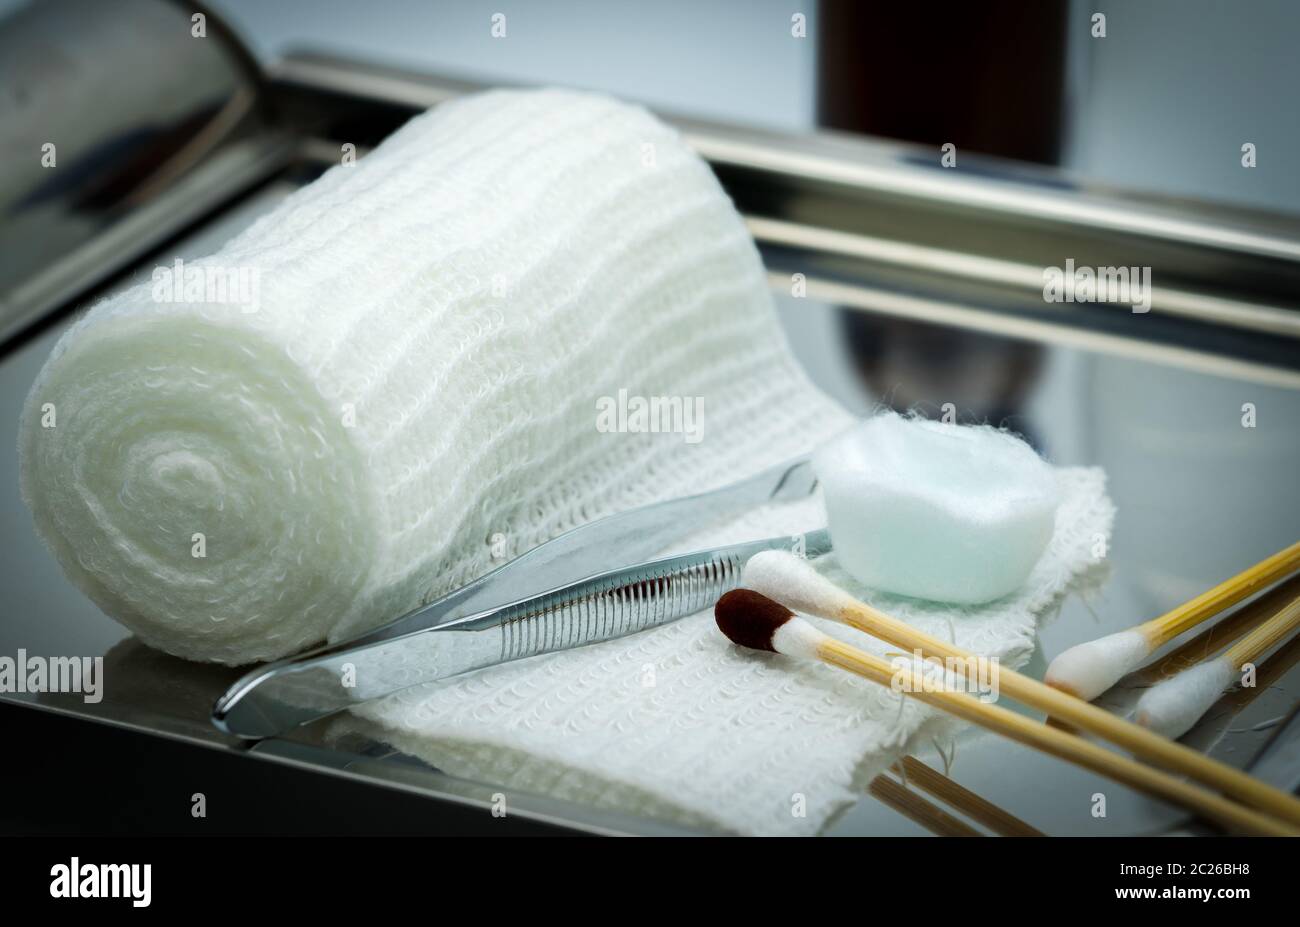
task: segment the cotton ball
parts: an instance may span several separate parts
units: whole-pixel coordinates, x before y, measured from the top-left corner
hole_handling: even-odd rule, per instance
[[[869,418],[817,450],[812,463],[824,491],[830,529],[839,563],[858,581],[875,589],[925,599],[963,604],[982,603],[1004,596],[1022,585],[1052,536],[1059,491],[1054,471],[1025,443],[1011,434],[989,427],[956,426],[888,413]]]
[[[1232,663],[1220,658],[1190,668],[1154,686],[1145,692],[1137,704],[1134,718],[1137,723],[1172,739],[1179,738],[1193,727],[1232,683],[1235,673]]]

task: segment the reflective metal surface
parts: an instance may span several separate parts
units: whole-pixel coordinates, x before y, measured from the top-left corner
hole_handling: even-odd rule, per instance
[[[1300,300],[1300,265],[1294,225],[1272,217],[1116,196],[1055,175],[974,163],[951,175],[917,162],[904,147],[828,137],[797,139],[684,123],[692,141],[707,154],[758,235],[792,346],[818,384],[851,408],[864,412],[901,390],[923,409],[965,404],[984,376],[975,366],[965,387],[937,375],[948,364],[913,351],[874,389],[846,347],[841,328],[845,311],[905,319],[959,352],[975,338],[1032,347],[1039,357],[1015,391],[1007,419],[1056,463],[1104,466],[1120,513],[1104,585],[1070,597],[1044,624],[1029,673],[1040,676],[1047,660],[1066,647],[1161,613],[1300,537],[1300,375],[1291,315]],[[277,763],[311,766],[451,803],[488,808],[493,783],[465,783],[383,748],[375,735],[332,718],[250,747],[210,726],[208,709],[238,672],[175,660],[138,645],[69,585],[37,540],[17,491],[16,460],[0,454],[2,528],[0,653],[106,655],[107,695],[98,705],[67,695],[2,696],[7,700]],[[337,156],[341,143],[374,144],[417,109],[470,87],[307,56],[286,61],[268,84],[275,137],[292,145],[296,159],[251,159],[249,169],[194,176],[192,219],[222,204],[222,214],[136,264],[117,284],[146,277],[154,263],[210,252]],[[1186,826],[1186,815],[1049,757],[973,730],[959,739],[950,778],[1048,834],[1160,833]],[[1188,737],[1236,767],[1258,766],[1279,785],[1293,775],[1294,725],[1281,722],[1300,695],[1300,674],[1280,651],[1276,680],[1252,700],[1213,712]],[[1161,287],[1150,313],[1137,315],[1117,306],[1046,305],[1027,271],[1061,263],[1068,256],[1083,264],[1148,264]],[[116,268],[112,261],[81,265],[45,290],[62,293],[45,328],[0,357],[0,425],[14,435],[23,396],[75,304],[85,304]],[[642,820],[539,796],[519,796],[511,812],[577,830],[605,833],[682,832],[673,822]],[[918,824],[866,796],[831,826],[831,834],[916,834]],[[1094,816],[1090,798],[1101,792],[1109,799],[1107,817]],[[791,295],[792,273],[805,274],[807,293]],[[248,195],[250,178],[266,181],[274,172],[279,179]],[[1245,425],[1246,405],[1257,412],[1258,424]]]
[[[191,16],[203,6],[145,0],[51,0],[20,7],[0,22],[0,268],[0,345],[69,298],[104,280],[218,206],[235,190],[260,180],[288,158],[287,139],[268,124],[260,74],[255,64],[209,12],[203,38],[191,35]],[[149,67],[140,68],[141,49],[149,49]]]

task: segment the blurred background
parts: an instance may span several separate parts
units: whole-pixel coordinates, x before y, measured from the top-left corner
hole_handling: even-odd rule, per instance
[[[863,0],[662,0],[645,4],[582,0],[380,0],[212,0],[264,60],[306,45],[422,69],[500,82],[553,83],[602,89],[675,112],[796,131],[821,125],[1052,164],[1116,185],[1300,212],[1294,153],[1300,150],[1300,122],[1294,105],[1300,70],[1294,42],[1300,31],[1300,4],[1284,0],[977,0],[961,3],[910,3]],[[1262,154],[1254,171],[1235,169],[1240,140],[1255,141]],[[507,15],[508,41],[491,38],[490,17],[498,11]],[[791,42],[792,15],[806,15],[807,38]],[[1106,37],[1091,37],[1093,14],[1106,15]]]

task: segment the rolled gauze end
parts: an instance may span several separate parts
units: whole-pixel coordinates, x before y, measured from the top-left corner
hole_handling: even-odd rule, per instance
[[[1029,446],[1012,434],[989,427],[959,426],[885,413],[866,420],[817,450],[813,466],[824,491],[829,525],[838,561],[848,573],[866,586],[900,595],[961,604],[976,604],[999,598],[1021,587],[1052,536],[1060,493],[1054,472]]]
[[[59,341],[28,396],[19,436],[22,492],[41,535],[77,586],[147,643],[182,657],[235,664],[277,657],[390,620],[611,504],[627,487],[664,473],[683,446],[682,435],[605,434],[598,424],[602,396],[709,396],[709,436],[724,433],[729,409],[798,392],[755,247],[710,170],[673,131],[643,110],[598,95],[551,90],[499,92],[453,101],[415,119],[354,165],[337,165],[208,259],[154,273],[154,279],[94,307]]]

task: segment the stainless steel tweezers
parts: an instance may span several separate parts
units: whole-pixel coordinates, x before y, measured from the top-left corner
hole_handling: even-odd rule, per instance
[[[666,548],[700,528],[768,502],[792,500],[809,494],[817,484],[807,458],[800,458],[720,489],[622,512],[582,526],[541,545],[442,598],[361,636],[258,668],[237,680],[213,707],[213,723],[222,730],[247,739],[272,736],[371,699],[480,668],[620,637],[693,614],[738,585],[744,564],[757,551],[801,545],[810,558],[830,551],[831,543],[827,530],[747,542],[626,566]]]

